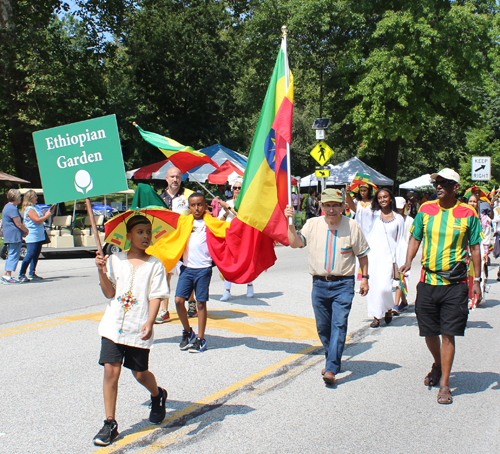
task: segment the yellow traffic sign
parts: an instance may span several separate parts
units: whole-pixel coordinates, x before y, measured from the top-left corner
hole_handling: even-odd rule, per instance
[[[315,170],[315,174],[317,178],[326,178],[330,176],[330,170],[328,169],[322,169],[318,170]]]
[[[310,153],[313,158],[321,165],[325,165],[328,160],[330,159],[334,152],[324,141],[320,141],[313,149]]]

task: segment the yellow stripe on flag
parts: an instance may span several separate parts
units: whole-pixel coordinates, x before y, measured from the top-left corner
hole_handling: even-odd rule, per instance
[[[247,189],[245,197],[242,201],[239,210],[239,219],[246,222],[261,231],[266,227],[273,213],[278,201],[276,192],[269,189],[275,187],[275,173],[270,169],[266,160],[264,160],[258,170]],[[252,214],[251,219],[247,219],[246,213]],[[267,197],[262,197],[262,194],[267,194]]]

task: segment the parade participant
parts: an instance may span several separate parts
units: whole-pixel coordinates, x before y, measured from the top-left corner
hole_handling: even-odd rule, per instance
[[[317,194],[318,193],[314,190],[313,190],[309,192],[309,195],[306,201],[306,219],[309,219],[318,216],[318,209],[316,200]]]
[[[204,352],[208,347],[204,336],[207,322],[207,302],[209,298],[209,289],[212,273],[212,259],[208,250],[206,228],[204,217],[207,210],[207,205],[204,195],[200,193],[192,193],[189,198],[189,209],[194,218],[192,230],[184,250],[183,259],[175,296],[175,301],[178,315],[184,329],[181,342],[179,346],[181,350],[187,350],[194,353]],[[185,306],[186,299],[195,291],[198,314],[198,338],[191,328]]]
[[[406,257],[407,250],[410,236],[410,230],[414,220],[411,216],[405,214],[405,209],[408,205],[408,203],[404,197],[395,197],[396,207],[399,214],[404,218],[404,232],[401,244],[401,257],[407,258]],[[407,299],[401,288],[400,283],[396,288],[395,303],[391,313],[397,316],[402,311],[406,309],[408,305]],[[407,283],[410,278],[410,271],[408,271],[405,276]]]
[[[367,298],[368,317],[374,317],[369,327],[378,328],[383,317],[388,325],[392,320],[392,311],[394,304],[392,293],[395,278],[399,278],[398,267],[404,263],[404,257],[401,252],[404,232],[404,221],[401,215],[397,212],[394,195],[387,189],[380,189],[375,194],[372,201],[370,212],[363,211],[363,226],[368,231],[367,240],[370,245],[370,251],[368,257],[370,264],[370,278],[369,283],[371,291]]]
[[[189,214],[188,202],[188,198],[193,192],[182,185],[182,172],[176,167],[172,167],[167,170],[166,180],[167,186],[160,196],[165,203],[167,208],[177,213],[186,215]],[[158,324],[168,322],[171,320],[168,309],[169,299],[161,301],[161,308],[155,321]],[[188,303],[189,309],[188,316],[193,317],[197,315],[196,307],[196,303],[193,296]],[[173,270],[168,270],[167,279],[168,287],[170,288],[171,279],[175,271],[175,267]]]
[[[106,417],[103,427],[94,438],[94,445],[107,446],[118,436],[118,425],[115,419],[118,385],[122,365],[131,370],[137,381],[151,392],[151,408],[149,419],[153,424],[160,424],[165,417],[167,393],[165,389],[158,387],[155,377],[149,370],[149,352],[154,340],[153,331],[153,324],[160,305],[160,301],[168,295],[164,266],[162,262],[144,251],[151,245],[152,229],[150,221],[143,215],[129,217],[126,225],[127,239],[130,243],[130,250],[104,257],[98,252],[95,260],[99,274],[100,285],[104,294],[110,301],[99,326],[99,333],[101,337],[101,350],[99,364],[104,366],[103,392]]]
[[[449,404],[453,402],[449,379],[455,353],[455,336],[463,336],[467,321],[468,313],[467,305],[468,297],[466,256],[469,250],[476,272],[473,291],[479,301],[481,297],[480,280],[480,244],[483,236],[479,220],[471,207],[456,200],[456,193],[460,187],[460,176],[454,170],[446,168],[430,176],[436,189],[437,200],[428,202],[421,206],[411,229],[411,235],[405,264],[400,268],[401,272],[408,271],[422,241],[422,269],[421,280],[417,287],[416,312],[420,335],[425,338],[426,344],[435,361],[431,370],[424,380],[425,386],[434,386],[440,384],[437,400],[439,404]]]
[[[481,292],[484,299],[486,279],[488,278],[489,248],[491,237],[491,219],[485,209],[482,213],[479,212],[480,206],[480,197],[476,194],[472,194],[469,198],[467,203],[475,209],[476,213],[479,218],[484,237],[481,243]],[[474,270],[470,266],[469,273],[470,278],[469,281],[469,308],[472,307],[473,289],[473,282]],[[477,301],[478,305],[481,301]]]
[[[27,235],[29,231],[21,222],[20,214],[17,207],[22,199],[21,192],[17,189],[10,189],[7,194],[8,203],[4,207],[2,211],[2,225],[4,241],[8,248],[8,255],[5,264],[5,271],[1,281],[5,285],[19,283],[17,280],[13,279],[12,274],[16,269],[20,257],[22,242],[22,237]]]
[[[26,226],[29,232],[25,239],[27,246],[27,250],[26,255],[21,265],[19,277],[19,282],[24,283],[33,280],[42,280],[44,279],[36,274],[36,268],[41,250],[45,240],[45,233],[44,222],[52,216],[53,212],[49,209],[44,213],[36,205],[38,197],[35,191],[29,189],[24,196],[21,212],[23,215],[25,228]],[[25,274],[29,266],[29,273],[28,278]]]
[[[312,301],[318,334],[325,349],[326,364],[322,373],[325,384],[335,384],[335,376],[340,370],[341,359],[346,339],[348,318],[354,294],[355,257],[358,257],[363,272],[360,293],[364,297],[368,292],[368,255],[369,247],[359,226],[356,222],[341,215],[345,206],[341,191],[333,189],[325,189],[321,195],[321,207],[326,215],[308,220],[300,232],[297,232],[293,224],[288,226],[288,235],[290,246],[294,248],[308,247],[308,255],[309,271],[313,278]],[[288,205],[285,210],[285,216],[294,218],[294,209]]]
[[[218,217],[220,212],[221,212],[221,206],[218,200],[225,200],[224,192],[225,186],[224,184],[219,184],[216,191],[214,191],[213,195],[215,196],[211,203],[212,212],[212,216],[214,217]]]
[[[362,224],[364,218],[362,212],[370,210],[373,197],[373,187],[368,184],[363,184],[358,186],[359,190],[355,193],[355,197],[354,201],[350,195],[350,185],[346,185],[346,202],[351,210],[356,214],[355,219],[361,227],[365,236],[370,233],[364,229]]]
[[[227,202],[221,202],[224,209],[219,215],[218,218],[227,222],[231,222],[237,214],[234,209],[235,202],[238,196],[242,186],[242,179],[237,179],[233,184],[232,188],[233,196],[231,200]],[[226,279],[224,280],[225,290],[223,295],[220,299],[220,301],[228,301],[231,296],[231,287],[232,283]],[[247,297],[251,299],[254,295],[253,283],[247,283]]]

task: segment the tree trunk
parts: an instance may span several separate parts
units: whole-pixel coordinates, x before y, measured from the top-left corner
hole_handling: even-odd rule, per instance
[[[389,178],[393,179],[396,185],[397,174],[398,170],[398,164],[399,150],[401,139],[399,136],[396,140],[392,141],[386,141],[385,144],[384,163],[385,173]]]
[[[7,25],[7,22],[11,19],[12,15],[12,4],[10,0],[0,0],[0,30],[3,29],[7,28],[8,25],[10,27],[8,28],[13,28],[13,24],[11,24]]]

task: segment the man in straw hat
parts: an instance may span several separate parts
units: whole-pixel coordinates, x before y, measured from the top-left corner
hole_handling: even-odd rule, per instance
[[[368,291],[368,255],[369,247],[359,225],[354,221],[342,215],[345,205],[342,192],[335,189],[326,189],[322,192],[320,206],[325,216],[308,219],[301,231],[297,232],[293,224],[288,226],[289,245],[294,248],[308,247],[308,255],[309,271],[313,278],[312,301],[318,334],[325,349],[326,365],[322,372],[324,382],[329,385],[335,384],[335,376],[339,371],[347,333],[347,324],[354,292],[355,257],[358,257],[362,272],[360,295],[365,296]],[[293,219],[294,213],[293,207],[287,206],[284,215]]]

